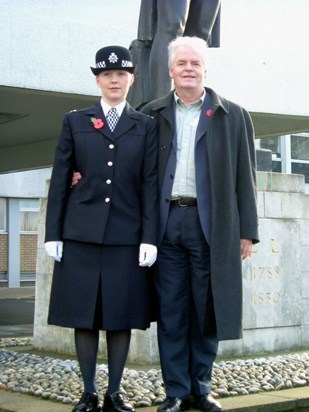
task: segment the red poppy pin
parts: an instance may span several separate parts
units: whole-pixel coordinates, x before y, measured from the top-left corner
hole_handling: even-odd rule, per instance
[[[212,110],[210,109],[209,108],[206,112],[207,117],[211,117],[212,114]]]
[[[95,118],[92,117],[91,120],[95,129],[101,129],[104,125],[104,121],[103,123],[102,119],[98,118],[99,119]]]

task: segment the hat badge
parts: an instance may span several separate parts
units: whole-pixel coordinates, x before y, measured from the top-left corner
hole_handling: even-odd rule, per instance
[[[118,57],[113,51],[108,58],[108,60],[112,63],[116,63],[118,61]]]

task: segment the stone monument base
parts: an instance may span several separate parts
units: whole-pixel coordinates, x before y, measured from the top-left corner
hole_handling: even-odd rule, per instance
[[[268,172],[257,172],[258,200],[258,211],[260,219],[260,242],[255,248],[253,257],[246,260],[243,265],[243,338],[239,340],[220,342],[219,355],[226,356],[255,356],[259,354],[295,350],[309,347],[309,196],[305,194],[304,175],[291,175]],[[47,257],[44,248],[44,229],[46,206],[46,199],[42,199],[39,221],[38,252],[34,330],[34,348],[63,353],[75,353],[73,331],[69,329],[50,326],[46,323],[53,266],[53,260]],[[158,364],[159,360],[156,333],[156,325],[152,324],[148,331],[133,331],[132,340],[128,361],[137,363]],[[105,333],[101,333],[100,356],[106,359]]]

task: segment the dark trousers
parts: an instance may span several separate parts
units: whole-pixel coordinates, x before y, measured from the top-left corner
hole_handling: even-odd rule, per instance
[[[159,300],[158,339],[163,380],[165,385],[166,395],[183,399],[189,398],[191,394],[197,396],[210,393],[212,366],[217,354],[218,342],[216,334],[211,286],[210,267],[210,250],[202,231],[198,214],[197,207],[182,207],[172,206],[170,212],[165,235],[158,254],[159,272],[156,283]]]

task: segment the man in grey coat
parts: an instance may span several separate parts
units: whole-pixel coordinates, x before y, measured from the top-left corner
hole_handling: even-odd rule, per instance
[[[221,405],[211,395],[211,376],[213,363],[217,355],[218,341],[242,338],[242,285],[241,260],[251,256],[254,243],[258,242],[258,224],[255,182],[256,178],[254,134],[251,118],[246,110],[218,95],[213,90],[204,87],[207,45],[204,40],[194,37],[179,37],[169,44],[169,73],[176,89],[164,97],[151,102],[143,108],[144,112],[156,118],[158,126],[160,209],[158,268],[156,279],[159,306],[158,323],[158,338],[161,364],[167,399],[158,408],[158,412],[176,412],[188,410],[193,401],[196,408],[205,412],[221,410]]]

